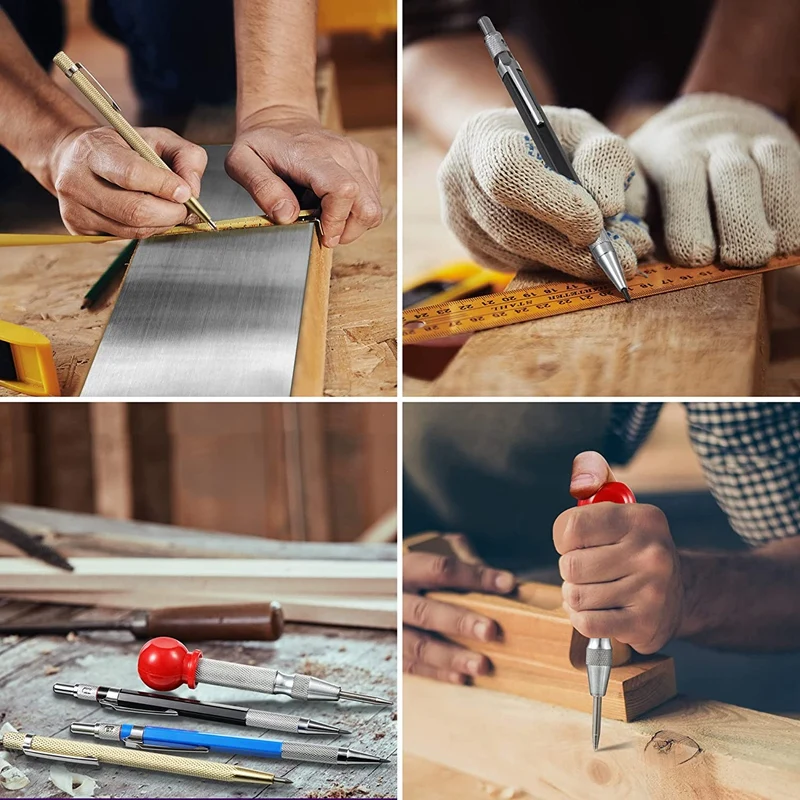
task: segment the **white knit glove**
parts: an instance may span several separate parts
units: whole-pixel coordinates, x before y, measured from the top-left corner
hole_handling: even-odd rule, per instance
[[[663,213],[666,244],[672,260],[685,265],[705,265],[714,261],[718,250],[722,262],[737,267],[759,266],[776,254],[785,254],[800,249],[800,140],[783,121],[763,106],[722,94],[700,93],[682,97],[651,118],[629,138],[630,146],[658,189]]]
[[[587,248],[603,230],[604,220],[625,274],[629,277],[636,271],[637,259],[650,253],[653,247],[647,226],[642,220],[646,204],[646,183],[638,173],[632,153],[626,143],[583,110],[545,107],[545,111],[583,187],[546,167],[515,109],[485,111],[465,121],[438,172],[445,222],[474,257],[485,266],[510,272],[545,265],[584,279],[603,279],[603,274]]]

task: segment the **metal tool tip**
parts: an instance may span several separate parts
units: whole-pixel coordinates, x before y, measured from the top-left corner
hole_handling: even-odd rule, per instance
[[[216,231],[220,230],[219,229],[215,222],[209,218],[209,225]]]
[[[482,16],[478,21],[478,25],[482,33],[487,36],[496,32],[496,28],[495,27],[488,16]]]
[[[595,751],[599,750],[598,749],[599,742],[596,738],[593,742],[593,750]]]
[[[277,783],[286,784],[290,784],[294,783],[290,780],[285,778],[277,777],[277,776],[273,778],[273,782]]]
[[[352,735],[352,731],[351,731],[341,728],[338,729],[338,734],[341,735]]]
[[[340,690],[339,699],[344,699],[377,705],[393,705],[392,701],[382,698],[359,693]]]
[[[626,288],[622,288],[621,292],[626,301],[626,302],[631,303],[632,301],[629,290]]]

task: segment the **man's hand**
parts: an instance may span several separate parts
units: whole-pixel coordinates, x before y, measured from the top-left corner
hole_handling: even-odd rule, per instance
[[[499,633],[497,623],[489,618],[454,605],[428,599],[422,593],[427,590],[442,589],[453,589],[501,594],[509,594],[515,587],[516,581],[512,573],[490,568],[480,563],[467,563],[456,557],[423,552],[412,552],[403,557],[403,592],[403,667],[405,672],[454,683],[466,683],[471,676],[487,674],[491,665],[487,657],[441,639],[437,634],[449,635],[486,642],[495,640]],[[459,535],[447,535],[449,539],[462,548],[468,547],[464,538]]]
[[[684,597],[679,558],[664,514],[654,505],[599,503],[567,510],[556,519],[553,528],[554,545],[560,554],[559,569],[564,582],[562,588],[565,607],[576,630],[588,638],[613,637],[644,654],[654,653],[666,644],[677,632],[682,620]],[[588,498],[597,492],[603,484],[616,480],[604,457],[594,452],[585,452],[577,456],[573,463],[570,493],[577,499]]]
[[[290,179],[311,189],[321,199],[323,242],[327,248],[350,243],[368,230],[381,224],[383,216],[380,194],[380,181],[377,154],[354,141],[323,129],[315,118],[294,113],[283,116],[271,108],[253,114],[239,125],[236,139],[226,161],[226,169],[229,175],[246,189],[270,219],[281,224],[293,223],[300,210],[298,201],[283,179]]]
[[[724,263],[738,267],[760,266],[777,254],[788,254],[800,249],[800,141],[787,124],[768,108],[736,97],[710,92],[685,95],[651,118],[629,138],[630,145],[658,189],[662,207],[666,245],[672,259],[682,265],[698,266],[711,264],[718,255]]]
[[[578,185],[546,166],[515,109],[485,111],[465,121],[439,170],[444,221],[476,259],[487,267],[507,271],[530,269],[545,265],[586,280],[604,278],[588,248],[606,226],[627,278],[635,272],[638,258],[643,258],[654,249],[647,226],[642,220],[646,205],[646,185],[636,168],[634,157],[626,142],[584,111],[548,106],[545,110],[583,186]]]
[[[78,128],[62,139],[54,150],[43,182],[58,198],[62,220],[72,234],[109,234],[126,238],[142,239],[164,231],[184,221],[188,211],[183,204],[192,196],[199,197],[201,180],[207,161],[206,153],[202,148],[163,128],[140,128],[139,133],[173,169],[167,170],[151,165],[140,156],[111,127]]]

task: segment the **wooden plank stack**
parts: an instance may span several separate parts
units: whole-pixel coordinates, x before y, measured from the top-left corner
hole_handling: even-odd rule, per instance
[[[76,557],[70,560],[75,570],[69,573],[26,558],[0,558],[0,595],[13,599],[118,608],[156,608],[180,605],[222,605],[271,600],[282,603],[286,621],[396,630],[397,623],[396,603],[397,569],[394,561],[294,559]]]

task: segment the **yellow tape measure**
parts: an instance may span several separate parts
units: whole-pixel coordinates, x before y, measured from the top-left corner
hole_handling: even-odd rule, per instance
[[[120,241],[120,237],[101,235],[39,234],[0,233],[0,246],[32,246],[89,243],[99,243],[111,241]],[[251,216],[225,220],[216,221],[218,232],[253,228],[272,227],[276,225],[264,216]],[[178,225],[152,238],[159,238],[192,233],[215,232],[208,223],[199,223],[194,225]],[[318,222],[318,211],[302,210],[299,214],[296,222]]]
[[[434,305],[408,308],[403,313],[403,344],[416,344],[453,335],[492,329],[521,322],[551,317],[576,311],[624,302],[623,298],[611,287],[577,281],[567,282],[552,282],[527,288]],[[694,268],[680,267],[662,263],[644,265],[629,283],[630,294],[634,300],[679,290],[800,265],[800,254],[774,258],[763,267],[751,269],[732,269],[715,265]]]

